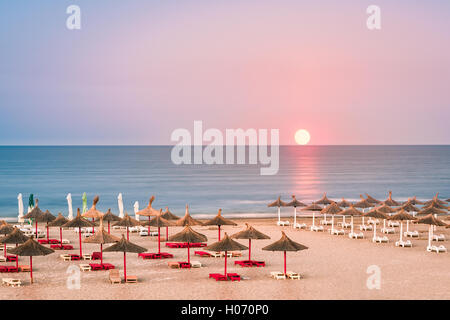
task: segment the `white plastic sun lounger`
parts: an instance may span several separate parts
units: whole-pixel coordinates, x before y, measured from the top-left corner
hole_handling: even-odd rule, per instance
[[[310,230],[316,232],[324,232],[324,227],[322,226],[311,226]]]
[[[371,231],[373,230],[373,226],[371,225],[360,225],[360,227],[359,227],[361,231]]]
[[[447,252],[446,246],[445,248],[443,245],[437,246],[432,245],[432,246],[427,247],[427,251],[429,252],[433,252],[440,253]]]
[[[388,227],[399,227],[400,225],[401,224],[397,221],[388,221]]]
[[[323,225],[331,225],[332,223],[332,221],[330,220],[320,220],[320,224]]]
[[[377,224],[377,225],[381,222],[377,219],[375,219],[369,218],[367,222],[369,224]]]
[[[190,261],[191,267],[194,268],[201,268],[202,266],[201,262],[197,261]]]
[[[389,239],[385,236],[381,237],[379,236],[376,237],[371,240],[376,243],[388,243]]]
[[[335,229],[331,230],[331,229],[329,230],[330,234],[335,235],[345,235],[345,231],[342,229]]]
[[[288,221],[277,221],[277,225],[280,226],[289,226],[290,224],[290,222]]]
[[[300,274],[296,273],[297,272],[288,271],[286,274],[289,279],[293,279],[300,280],[301,278]]]
[[[19,279],[7,278],[2,278],[2,284],[6,284],[8,286],[16,287],[20,287],[21,285],[21,281]]]
[[[381,231],[382,233],[387,234],[394,234],[395,232],[395,228],[382,228]]]
[[[306,223],[301,223],[301,224],[299,223],[295,223],[297,224],[293,225],[293,228],[296,229],[306,229],[307,227]]]
[[[419,232],[417,231],[407,231],[409,232],[404,232],[404,236],[408,237],[415,238],[419,237]]]
[[[395,246],[400,247],[412,247],[412,242],[409,240],[403,241],[403,240],[401,241],[397,241],[395,244]]]
[[[443,234],[439,234],[441,235],[433,235],[432,241],[445,241],[445,235]]]
[[[349,233],[349,238],[354,239],[362,239],[364,238],[364,234],[362,232],[358,233],[354,232],[353,233]]]
[[[271,272],[271,277],[272,277],[277,280],[284,280],[286,279],[286,275],[284,273],[278,272]]]

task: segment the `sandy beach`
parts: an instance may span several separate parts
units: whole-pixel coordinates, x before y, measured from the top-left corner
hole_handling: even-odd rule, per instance
[[[205,266],[197,269],[168,269],[167,261],[186,261],[187,249],[169,249],[162,244],[163,251],[174,254],[174,259],[152,260],[143,260],[135,254],[127,254],[127,274],[139,276],[139,284],[109,284],[107,271],[81,272],[81,289],[71,289],[67,288],[68,267],[90,261],[63,261],[58,255],[67,252],[78,253],[78,236],[73,230],[64,230],[63,237],[70,240],[74,247],[72,251],[57,251],[51,255],[33,258],[35,284],[30,285],[28,273],[9,274],[3,273],[1,277],[16,277],[22,280],[23,286],[19,288],[0,286],[1,299],[211,299],[450,299],[450,274],[448,270],[450,259],[448,252],[439,254],[426,252],[428,230],[426,225],[412,225],[411,229],[420,231],[420,239],[413,239],[413,248],[400,248],[393,246],[399,235],[399,227],[394,234],[388,235],[390,242],[386,244],[371,243],[372,232],[364,232],[366,239],[352,240],[346,236],[333,236],[326,232],[321,233],[276,226],[275,219],[236,219],[238,226],[226,226],[222,229],[230,235],[244,229],[245,221],[272,238],[268,240],[252,240],[252,258],[266,261],[266,268],[244,268],[234,265],[234,261],[243,258],[229,258],[228,263],[229,272],[235,272],[247,278],[239,282],[218,282],[208,278],[208,274],[223,272],[224,258],[204,258],[193,255],[195,249],[191,250],[191,260],[199,260]],[[279,239],[283,230],[292,240],[308,246],[308,250],[287,253],[287,269],[301,274],[302,280],[275,280],[270,277],[270,271],[283,271],[283,252],[262,252],[261,248]],[[157,252],[157,237],[141,237],[132,232],[129,240],[149,249],[148,252]],[[366,273],[369,266],[379,266],[381,278],[380,289],[368,289],[367,280],[372,274]],[[104,261],[115,265],[123,276],[123,253],[104,253]],[[217,227],[198,226],[193,229],[208,236],[208,244],[217,241]],[[99,250],[99,244],[83,244],[83,254]],[[439,228],[437,233],[450,237],[450,230]],[[18,264],[29,264],[29,257],[21,257]],[[311,225],[311,218],[302,218],[297,220]],[[51,237],[58,237],[58,229],[51,229]],[[169,229],[170,234],[180,231],[179,227]],[[113,234],[120,235],[123,231],[113,230]],[[248,240],[238,240],[247,246]],[[247,257],[248,251],[243,251],[243,256]],[[355,219],[355,225],[359,225],[359,219]],[[2,265],[14,265],[11,261]],[[448,246],[446,241],[438,243]],[[165,230],[161,231],[164,239]]]

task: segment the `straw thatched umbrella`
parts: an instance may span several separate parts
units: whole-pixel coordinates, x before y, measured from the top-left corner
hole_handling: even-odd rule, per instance
[[[7,235],[11,233],[14,229],[14,227],[12,225],[5,223],[0,226],[0,234],[5,235]],[[6,243],[4,243],[4,255],[6,258]]]
[[[441,220],[436,218],[433,214],[429,214],[424,217],[415,221],[412,223],[427,224],[429,225],[428,236],[428,247],[431,247],[432,230],[432,226],[448,226],[446,223]]]
[[[4,237],[0,239],[0,243],[3,243],[5,246],[5,253],[6,251],[6,244],[16,244],[16,248],[18,244],[21,244],[29,240],[29,237],[28,237],[21,231],[17,228],[13,228],[15,229],[10,233]],[[16,269],[18,266],[18,259],[16,254]]]
[[[101,264],[103,264],[103,244],[112,243],[120,241],[118,237],[111,235],[103,229],[103,219],[100,219],[100,225],[96,233],[89,237],[85,239],[84,240],[85,243],[95,243],[100,244],[101,256],[100,254]]]
[[[327,198],[326,193],[324,193],[322,197],[322,198],[317,201],[314,202],[317,204],[328,205],[332,203],[333,202],[335,201],[332,200]]]
[[[286,252],[289,251],[298,251],[308,249],[308,247],[293,241],[287,237],[285,233],[282,230],[282,235],[281,239],[275,242],[274,243],[262,248],[262,250],[273,251],[283,251],[284,253],[284,273],[286,276]]]
[[[148,250],[145,248],[132,243],[125,239],[123,234],[122,233],[122,237],[118,242],[103,250],[103,252],[123,252],[124,256],[124,278],[126,283],[127,278],[126,273],[126,254],[127,252],[136,253],[142,253]],[[126,217],[127,213],[125,213]]]
[[[447,202],[439,199],[438,197],[439,193],[436,193],[432,200],[431,200],[424,202],[424,205],[428,205],[433,202],[433,201],[438,203],[442,205],[447,205]]]
[[[413,205],[422,205],[425,203],[423,202],[419,200],[418,200],[416,196],[415,196],[411,198],[409,198],[407,202],[411,203]]]
[[[369,203],[377,205],[375,204],[380,204],[383,203],[379,200],[378,200],[371,196],[366,193],[365,192],[366,198],[366,199]]]
[[[45,213],[41,211],[38,205],[39,200],[36,198],[35,202],[35,206],[22,218],[27,219],[33,219],[35,222],[35,234],[37,238],[38,232],[38,218],[44,214]],[[32,195],[30,195],[31,200],[32,199]]]
[[[377,219],[388,219],[389,217],[384,213],[379,211],[375,208],[376,209],[371,210],[363,215],[363,217],[371,217]],[[374,228],[373,239],[377,238],[376,237],[376,223],[374,223]]]
[[[187,226],[202,225],[204,224],[200,221],[195,219],[190,216],[189,211],[188,205],[186,205],[186,208],[185,215],[174,223],[177,226]]]
[[[435,215],[440,214],[446,214],[447,212],[443,210],[433,207],[428,207],[421,210],[416,214],[421,215],[426,215],[431,214]]]
[[[108,224],[108,232],[110,235],[110,223],[112,222],[116,222],[121,220],[122,219],[118,216],[114,215],[111,211],[111,209],[108,209],[108,210],[103,216],[101,219],[104,221],[106,221]]]
[[[268,207],[277,207],[278,209],[278,222],[282,221],[281,220],[281,216],[280,207],[284,207],[288,204],[287,203],[281,200],[281,196],[279,196],[276,201],[272,202],[273,203],[268,204]]]
[[[339,213],[342,212],[342,208],[339,207],[336,202],[332,202],[331,204],[326,207],[322,209],[321,213],[324,214],[324,218],[326,222],[326,214],[331,214],[332,216],[332,225],[331,229],[333,233],[334,227],[334,215]]]
[[[224,238],[220,241],[214,243],[206,247],[205,248],[205,249],[213,251],[220,252],[224,251],[225,252],[224,273],[225,278],[227,275],[227,252],[230,251],[238,251],[245,250],[249,249],[245,246],[230,238],[226,232]]]
[[[149,221],[145,221],[145,222],[141,224],[144,226],[153,226],[158,228],[158,254],[160,254],[161,253],[160,248],[160,229],[161,227],[165,227],[167,228],[174,225],[174,222],[172,222],[163,218],[162,215],[162,209],[161,209],[159,214]]]
[[[424,204],[424,208],[435,207],[433,208],[442,209],[447,209],[448,206],[443,204],[439,202],[435,199],[432,200],[432,201],[425,205]]]
[[[127,212],[125,212],[125,214],[124,218],[123,218],[114,224],[114,226],[119,226],[126,227],[127,239],[129,242],[129,228],[131,227],[140,226],[141,224],[141,223],[130,216],[129,216]]]
[[[301,210],[304,211],[312,211],[313,215],[312,225],[314,228],[315,224],[315,212],[322,211],[323,207],[320,207],[322,206],[315,204],[313,201],[313,203],[307,206],[302,208]]]
[[[152,202],[154,201],[155,197],[154,198],[153,194],[149,200],[149,203],[147,207],[137,212],[136,214],[140,216],[144,216],[148,217],[148,221],[150,221],[151,217],[157,216],[159,213],[157,210],[152,207]],[[148,233],[150,233],[150,225],[148,225]]]
[[[79,240],[80,252],[80,256],[82,256],[82,249],[81,232],[81,228],[90,227],[94,225],[93,223],[82,217],[80,212],[80,208],[78,208],[77,211],[77,216],[73,219],[62,225],[61,227],[68,228],[78,228]]]
[[[231,236],[231,238],[238,239],[248,239],[249,241],[248,250],[249,248],[249,255],[248,260],[251,261],[251,241],[252,239],[257,240],[266,239],[270,239],[270,237],[260,232],[251,226],[247,223],[245,223],[246,227],[246,229],[235,234]]]
[[[362,216],[363,214],[362,212],[358,210],[352,205],[350,207],[344,210],[339,213],[340,214],[344,217],[348,215],[351,216],[351,234],[355,233],[354,232],[354,221],[353,217],[356,216]]]
[[[93,204],[91,208],[82,214],[82,217],[87,218],[91,218],[93,223],[92,230],[93,233],[95,230],[95,225],[94,223],[95,219],[100,219],[104,214],[104,213],[97,210],[96,207],[97,204],[99,200],[99,195],[95,196],[93,200]]]
[[[387,205],[388,206],[399,206],[402,204],[392,199],[392,191],[389,191],[389,194],[388,199],[386,199],[383,203]]]
[[[15,248],[9,249],[8,252],[19,256],[29,256],[30,258],[30,275],[31,283],[33,283],[33,276],[32,257],[35,256],[44,256],[50,254],[54,252],[54,250],[46,247],[40,244],[31,237],[31,238],[21,245]]]
[[[205,227],[207,225],[214,225],[218,226],[218,239],[220,242],[220,234],[221,226],[226,225],[231,225],[235,226],[238,225],[234,222],[221,216],[222,209],[219,209],[218,214],[212,219],[204,223]]]
[[[70,221],[64,217],[61,213],[58,213],[58,216],[53,221],[48,224],[49,227],[59,227],[60,235],[60,244],[62,247],[62,226],[66,224],[66,223]]]
[[[352,203],[348,201],[343,198],[342,199],[341,201],[337,203],[338,206],[342,208],[347,208],[353,205],[352,204]]]
[[[48,211],[50,210],[46,210],[42,215],[37,218],[37,221],[41,222],[45,222],[46,224],[47,242],[49,239],[49,222],[51,222],[55,220],[57,218]]]
[[[364,213],[364,209],[369,208],[375,207],[373,206],[375,205],[371,203],[361,195],[360,196],[361,200],[358,202],[354,204],[355,209],[356,208],[362,208]]]
[[[182,231],[170,237],[169,240],[175,242],[180,242],[187,243],[188,259],[188,264],[190,264],[190,243],[195,243],[206,242],[208,238],[204,235],[195,231],[188,225],[182,230]]]
[[[181,218],[170,212],[168,207],[166,207],[166,211],[163,213],[162,217],[167,220],[178,220]],[[166,227],[166,241],[168,241],[169,233],[168,227]]]
[[[413,216],[407,213],[406,211],[402,209],[388,219],[393,220],[400,221],[400,237],[399,241],[402,242],[403,234],[403,221],[407,221],[408,224],[410,220],[411,221],[415,220],[417,219]]]
[[[420,209],[416,207],[413,203],[408,201],[403,204],[402,206],[394,210],[399,211],[403,210],[409,212],[419,212],[420,210]]]
[[[295,195],[292,195],[292,201],[286,204],[287,207],[294,207],[294,227],[295,227],[297,223],[296,224],[296,219],[297,207],[306,207],[306,204],[303,203],[297,200]]]
[[[397,211],[384,203],[382,205],[374,208],[374,210],[376,210],[383,213],[387,214],[389,216],[390,213],[396,212]],[[386,219],[383,219],[383,228],[386,228]]]

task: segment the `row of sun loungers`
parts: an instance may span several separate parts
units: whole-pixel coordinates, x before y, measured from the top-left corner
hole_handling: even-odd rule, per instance
[[[438,246],[432,245],[433,246],[428,246],[427,249],[428,252],[432,252],[441,253],[447,252],[446,246],[445,248],[443,245]]]
[[[395,246],[400,247],[412,247],[412,242],[410,240],[402,241],[404,240],[395,242]]]
[[[239,265],[242,267],[251,267],[255,266],[256,267],[265,267],[265,263],[264,261],[248,260],[244,260],[240,261],[236,261],[233,263]]]
[[[277,280],[282,280],[291,279],[300,280],[301,277],[300,276],[298,273],[290,271],[289,271],[285,274],[281,272],[272,272],[270,273],[273,278]]]
[[[227,273],[226,275],[222,274],[215,273],[211,273],[210,275],[209,273],[209,278],[213,278],[217,281],[229,281],[227,280],[234,281],[240,281],[241,279],[240,275],[239,275],[236,273]]]
[[[205,247],[208,245],[205,243],[172,243],[166,242],[166,247],[173,248],[186,248],[189,246],[190,248],[195,247]]]
[[[13,262],[17,261],[17,256],[13,255],[7,255],[6,257],[4,256],[0,256],[0,262]]]
[[[144,259],[160,259],[169,258],[173,258],[173,254],[162,252],[160,253],[139,253],[138,256],[143,258]]]
[[[176,262],[170,261],[172,262],[168,262],[168,267],[174,269],[181,269],[198,268],[202,267],[202,264],[198,261],[190,261],[190,263],[186,262]]]
[[[109,275],[109,280],[111,284],[118,284],[122,283],[122,279],[120,276],[119,270],[117,269],[111,269]],[[127,275],[126,283],[137,283],[138,281],[137,276],[129,275]]]

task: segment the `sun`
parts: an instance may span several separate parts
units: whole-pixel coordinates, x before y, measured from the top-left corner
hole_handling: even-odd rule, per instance
[[[297,144],[301,145],[305,145],[309,143],[311,137],[308,131],[304,129],[299,129],[295,134],[295,140]]]

